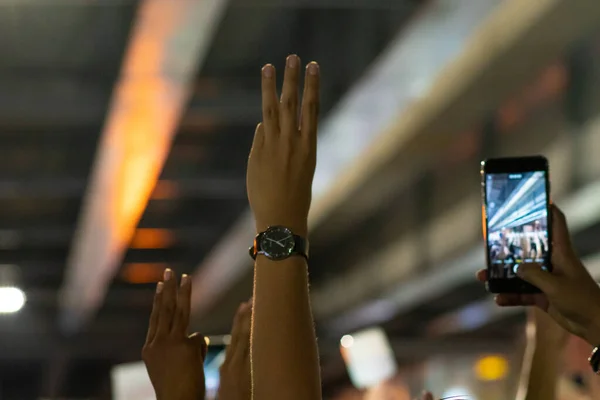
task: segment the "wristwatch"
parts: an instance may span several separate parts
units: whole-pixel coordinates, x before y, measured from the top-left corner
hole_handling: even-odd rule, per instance
[[[281,226],[270,226],[265,231],[260,233],[255,237],[253,245],[249,249],[249,254],[255,260],[258,254],[263,255],[272,260],[283,260],[294,255],[299,255],[308,260],[309,246],[308,240],[300,236],[294,234],[291,229]]]
[[[600,347],[595,347],[592,352],[589,358],[588,359],[590,365],[592,369],[595,374],[600,375]]]

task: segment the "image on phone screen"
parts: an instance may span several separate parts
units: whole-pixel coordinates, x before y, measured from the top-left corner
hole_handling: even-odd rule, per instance
[[[546,182],[547,182],[546,171],[529,171],[520,173],[487,173],[485,178],[487,229],[487,248],[489,260],[489,279],[515,279],[518,265],[522,263],[539,263],[543,269],[549,270],[548,200]]]
[[[217,394],[219,387],[220,368],[224,361],[225,357],[225,345],[214,345],[210,344],[208,348],[204,363],[205,380],[206,390],[206,400],[216,399]]]

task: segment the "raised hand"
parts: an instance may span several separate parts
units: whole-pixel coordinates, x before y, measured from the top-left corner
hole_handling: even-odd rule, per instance
[[[231,342],[227,349],[225,360],[220,370],[220,382],[218,400],[251,400],[252,396],[251,368],[250,359],[250,342],[252,301],[240,305],[234,319],[231,335]]]
[[[157,400],[195,400],[204,399],[205,389],[203,363],[206,352],[206,343],[204,337],[196,333],[188,336],[187,331],[189,323],[191,288],[191,279],[186,275],[182,275],[181,284],[178,290],[176,278],[171,270],[167,269],[164,274],[164,282],[159,282],[156,291],[146,341],[142,351],[142,356],[155,391]]]
[[[287,60],[281,98],[278,99],[274,67],[268,63],[261,72],[263,121],[257,126],[247,168],[247,186],[249,201],[255,218],[257,233],[264,232],[268,227],[281,226],[306,239],[312,184],[316,163],[317,127],[319,104],[319,66],[310,62],[306,68],[303,97],[300,103],[298,89],[302,69],[300,59],[292,54]],[[296,254],[278,261],[261,255],[256,258],[254,281],[252,340],[251,346],[252,364],[253,396],[260,399],[283,398],[290,400],[321,399],[320,372],[316,340],[308,290],[307,259]]]
[[[500,294],[496,296],[496,303],[501,306],[528,306],[535,305],[545,311],[564,328],[570,332],[585,339],[594,346],[600,345],[600,288],[577,256],[572,246],[564,214],[554,205],[552,211],[553,239],[552,260],[553,272],[549,273],[544,271],[537,265],[521,265],[516,273],[524,280],[538,287],[544,293],[540,294]],[[477,279],[484,282],[487,278],[487,271],[483,270],[477,273]]]
[[[316,163],[316,141],[319,104],[319,68],[317,63],[310,63],[307,67],[300,115],[298,119],[298,89],[301,67],[299,58],[294,55],[288,56],[282,93],[280,102],[277,95],[275,69],[270,63],[263,68],[262,73],[263,122],[257,126],[253,145],[248,164],[247,183],[249,201],[255,217],[258,232],[262,232],[270,225],[284,225],[299,235],[305,235],[307,230],[307,218],[311,200],[311,189]]]

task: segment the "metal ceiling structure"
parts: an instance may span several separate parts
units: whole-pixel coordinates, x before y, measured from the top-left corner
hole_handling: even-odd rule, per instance
[[[576,245],[596,271],[600,210],[596,203],[600,165],[592,149],[600,144],[600,93],[585,92],[600,80],[598,47],[582,41],[600,19],[600,5],[591,0],[569,5],[563,0],[502,1],[486,0],[464,12],[466,2],[363,0],[251,0],[127,1],[41,1],[4,2],[0,7],[0,81],[5,89],[0,95],[0,272],[9,269],[27,296],[26,308],[14,315],[0,315],[0,397],[26,399],[42,395],[75,398],[110,398],[110,367],[139,358],[155,283],[166,266],[194,276],[194,323],[202,332],[220,334],[228,331],[235,308],[251,294],[251,274],[245,249],[253,235],[245,191],[245,168],[254,128],[260,116],[260,67],[266,62],[281,63],[289,53],[298,53],[304,61],[319,60],[323,72],[321,150],[311,234],[313,304],[327,389],[348,381],[338,349],[339,335],[377,323],[389,332],[400,361],[409,363],[453,345],[454,351],[467,351],[475,337],[481,348],[501,348],[523,316],[494,312],[480,286],[470,278],[481,263],[477,160],[489,155],[544,152],[559,169],[553,170],[553,191],[572,221]],[[134,205],[110,218],[111,198],[137,187]],[[514,111],[528,108],[532,93],[543,100],[543,112],[519,119]],[[120,175],[118,165],[130,158],[149,162]],[[128,148],[140,157],[127,157],[127,138],[136,137]],[[130,119],[119,130],[118,118]],[[123,107],[123,96],[135,106]]]

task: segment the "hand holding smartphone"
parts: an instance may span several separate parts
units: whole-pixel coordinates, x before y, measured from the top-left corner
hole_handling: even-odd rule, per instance
[[[518,278],[515,272],[522,263],[537,263],[545,270],[551,271],[551,255],[552,251],[549,172],[547,159],[541,156],[489,159],[481,163],[483,230],[485,242],[488,280],[486,284],[488,291],[495,293],[539,293],[540,289]]]

